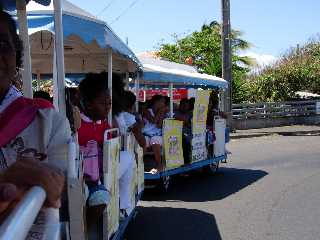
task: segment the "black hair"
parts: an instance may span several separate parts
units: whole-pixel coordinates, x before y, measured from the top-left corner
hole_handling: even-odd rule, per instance
[[[74,106],[81,107],[80,104],[80,93],[79,88],[76,88],[72,87],[70,88],[66,88],[66,94],[68,94],[69,99],[70,103]]]
[[[124,92],[125,92],[124,88],[125,84],[124,85],[123,77],[119,74],[113,74],[112,77],[112,112],[113,116],[116,116],[125,110],[124,97]]]
[[[170,105],[170,97],[166,96],[163,96],[163,97],[165,101],[165,105],[168,106]]]
[[[85,78],[81,81],[79,87],[81,99],[81,102],[85,104],[89,102],[92,102],[100,93],[104,93],[108,91],[107,84],[107,74],[104,72],[100,73],[90,73],[86,74]]]
[[[120,74],[113,73],[112,76],[112,91],[115,92],[119,93],[121,95],[123,94],[125,90],[124,89],[125,86],[124,79]]]
[[[130,109],[136,102],[136,97],[134,93],[130,91],[126,91],[124,92],[125,106],[126,110]]]
[[[19,37],[19,36],[17,33],[17,27],[15,22],[11,15],[6,12],[2,10],[1,5],[0,8],[0,20],[4,21],[6,22],[8,26],[9,32],[12,38],[16,53],[16,64],[17,68],[21,68],[22,66],[23,60],[22,62],[23,52],[23,44]]]
[[[157,102],[165,98],[161,95],[155,95],[150,99],[149,103],[149,107],[151,107]]]
[[[194,108],[195,101],[195,97],[193,97],[189,99],[190,109],[193,110]]]
[[[39,98],[44,99],[48,101],[52,102],[52,98],[51,98],[49,93],[44,91],[37,91],[33,93],[33,97],[35,98]]]
[[[183,104],[187,104],[185,103],[189,104],[189,100],[186,98],[182,98],[180,101],[180,105]]]

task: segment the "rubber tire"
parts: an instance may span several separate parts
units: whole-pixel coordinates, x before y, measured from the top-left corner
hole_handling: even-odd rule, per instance
[[[161,177],[161,179],[160,180],[157,188],[159,192],[164,193],[168,192],[169,188],[170,188],[171,178],[170,176],[164,176],[166,177]]]
[[[216,174],[219,168],[219,165],[220,161],[213,163],[205,167],[205,171],[209,174],[212,175]]]

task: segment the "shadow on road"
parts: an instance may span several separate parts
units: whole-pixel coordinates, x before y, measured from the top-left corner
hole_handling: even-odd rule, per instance
[[[201,240],[221,240],[221,238],[215,218],[213,215],[198,210],[179,208],[153,207],[139,207],[137,217],[129,224],[126,234],[127,235],[126,239],[131,240],[175,240],[179,239],[188,240],[192,240],[196,239]]]
[[[143,198],[146,201],[162,201],[173,200],[189,202],[202,202],[220,200],[225,198],[245,188],[264,177],[269,173],[261,170],[226,168],[220,168],[216,174],[212,176],[207,175],[203,173],[196,173],[186,177],[179,177],[174,179],[170,189],[166,194],[160,194],[153,191],[145,191]]]
[[[317,131],[304,131],[288,132],[277,132],[278,135],[285,136],[320,136],[320,131],[316,130]]]

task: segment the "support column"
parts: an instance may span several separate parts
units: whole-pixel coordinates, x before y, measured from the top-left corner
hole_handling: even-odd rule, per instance
[[[108,86],[110,94],[111,101],[113,101],[112,96],[112,76],[113,66],[112,49],[108,49],[107,58],[108,74]],[[111,105],[110,111],[108,117],[108,122],[110,125],[111,127],[112,123],[112,107]]]
[[[26,8],[26,1],[24,0],[16,0],[17,11],[19,30],[19,35],[23,43],[24,48],[23,55],[23,65],[21,71],[23,86],[23,93],[25,97],[31,98],[33,97],[32,82],[31,56],[30,51],[30,47],[28,29],[27,15]]]
[[[55,72],[52,74],[56,74],[56,81],[54,81],[54,96],[57,96],[57,99],[54,101],[57,101],[58,109],[61,114],[66,115],[66,108],[65,85],[65,77],[64,54],[64,45],[63,36],[62,13],[62,9],[61,0],[55,0],[53,1],[54,7],[54,17],[55,39],[55,59],[54,57],[55,65],[56,69],[54,69]]]

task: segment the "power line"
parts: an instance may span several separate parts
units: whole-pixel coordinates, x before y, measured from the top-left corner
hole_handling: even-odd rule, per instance
[[[136,5],[139,0],[134,0],[125,10],[114,19],[111,23],[111,25],[118,21],[126,12]]]
[[[112,0],[99,12],[96,16],[98,17],[99,16],[107,10],[116,0]]]

